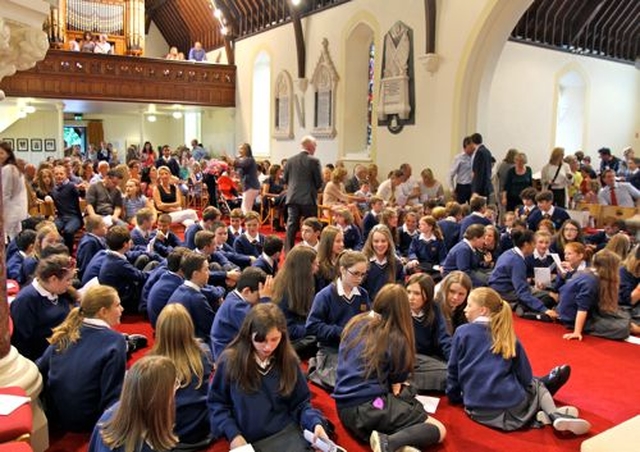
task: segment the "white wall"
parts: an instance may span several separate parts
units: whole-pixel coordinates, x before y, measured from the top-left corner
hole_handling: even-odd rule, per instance
[[[374,126],[373,134],[372,159],[380,166],[380,174],[385,174],[403,162],[412,163],[416,175],[423,167],[431,167],[436,174],[446,175],[452,157],[460,150],[462,138],[454,130],[460,113],[454,104],[463,79],[461,74],[477,34],[489,13],[501,0],[452,0],[438,2],[438,27],[436,33],[436,50],[441,58],[440,67],[434,75],[428,73],[419,59],[425,52],[425,21],[424,2],[417,0],[380,1],[376,0],[355,0],[303,19],[303,27],[306,45],[306,77],[310,79],[320,56],[322,39],[326,37],[329,42],[329,51],[340,77],[344,78],[347,63],[345,59],[346,37],[361,22],[367,23],[374,31],[376,48],[380,50],[377,62],[375,103],[378,97],[382,43],[384,35],[398,19],[413,29],[414,71],[415,76],[416,108],[415,125],[405,127],[401,134],[393,135],[385,128]],[[237,89],[236,141],[244,141],[251,136],[251,83],[253,60],[262,49],[271,55],[273,82],[280,70],[288,70],[294,77],[295,93],[303,98],[306,124],[303,128],[296,113],[294,120],[294,139],[290,141],[272,140],[271,155],[273,161],[298,153],[300,138],[312,131],[313,113],[313,90],[311,85],[304,94],[297,87],[297,66],[293,27],[289,24],[236,43]],[[337,90],[336,122],[337,136],[333,139],[320,139],[317,154],[324,163],[332,162],[344,155],[345,81],[340,79]],[[466,130],[462,133],[468,134],[476,130]],[[520,5],[527,0],[517,0]]]
[[[44,139],[53,139],[58,140],[63,131],[58,129],[59,119],[59,115],[57,111],[38,110],[25,118],[17,121],[1,133],[0,139],[7,138],[12,138],[14,141],[14,149],[16,157],[37,165],[49,157],[59,158],[64,154],[60,144],[56,143],[56,152],[31,152],[31,139],[42,139],[44,149]],[[17,152],[17,139],[27,139],[29,144],[29,151],[25,152]]]
[[[398,19],[414,30],[413,46],[416,100],[416,125],[406,127],[399,135],[393,135],[385,128],[373,126],[372,160],[379,165],[381,175],[403,162],[412,163],[416,175],[423,167],[431,167],[440,179],[444,179],[453,156],[460,151],[463,136],[477,131],[482,133],[488,146],[499,161],[509,147],[519,147],[528,152],[532,166],[542,166],[553,144],[555,121],[555,78],[569,63],[576,65],[588,75],[585,150],[592,154],[604,144],[617,151],[628,144],[640,148],[637,134],[640,129],[639,99],[640,87],[640,72],[629,66],[505,42],[507,36],[531,0],[451,0],[437,2],[436,52],[440,58],[439,69],[432,75],[421,64],[425,43],[424,2],[417,0],[355,0],[302,20],[306,46],[306,77],[310,80],[320,55],[322,38],[328,38],[331,57],[341,78],[337,85],[336,139],[320,139],[317,154],[325,164],[344,156],[345,104],[345,39],[358,23],[365,22],[374,30],[376,48],[380,49],[376,72],[376,103],[378,94],[383,36]],[[263,50],[269,53],[272,63],[272,81],[283,68],[294,76],[294,92],[303,99],[306,124],[303,128],[296,113],[294,119],[294,139],[289,141],[271,140],[271,156],[274,161],[296,154],[301,136],[312,132],[313,110],[313,91],[311,86],[302,94],[297,83],[297,67],[293,27],[289,24],[236,43],[237,87],[236,142],[246,141],[251,135],[252,66],[257,54]],[[467,107],[475,104],[471,97],[478,95],[477,109]],[[468,80],[483,80],[470,89]],[[499,61],[495,73],[492,61]],[[488,36],[497,27],[500,33]],[[485,47],[477,43],[493,41]],[[484,67],[477,59],[488,61]]]
[[[515,147],[527,153],[530,165],[534,171],[539,170],[547,161],[555,142],[557,88],[558,80],[569,70],[574,70],[581,74],[586,82],[584,134],[582,147],[585,153],[592,156],[592,162],[599,164],[597,150],[602,147],[609,147],[620,156],[623,148],[629,145],[640,151],[638,135],[640,119],[640,72],[632,66],[510,42],[505,47],[496,69],[489,97],[488,113],[488,127],[485,140],[498,160],[504,157],[508,148]],[[567,149],[565,153],[572,153],[577,149]]]
[[[236,148],[236,140],[235,129],[236,113],[234,108],[210,108],[202,113],[201,120],[201,135],[200,139],[205,148],[209,150],[214,155],[219,155],[226,153],[229,155],[234,155]]]
[[[169,51],[170,45],[166,41],[162,35],[154,22],[152,21],[149,28],[149,33],[145,37],[145,47],[144,56],[152,58],[164,58]]]

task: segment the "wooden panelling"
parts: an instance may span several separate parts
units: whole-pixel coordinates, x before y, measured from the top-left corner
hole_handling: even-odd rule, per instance
[[[64,98],[115,101],[128,101],[162,103],[176,103],[193,105],[235,107],[236,66],[148,59],[108,55],[101,55],[53,50],[49,50],[45,59],[37,64],[35,68],[25,71],[19,71],[13,76],[4,78],[0,83],[0,87],[8,96],[25,97]]]

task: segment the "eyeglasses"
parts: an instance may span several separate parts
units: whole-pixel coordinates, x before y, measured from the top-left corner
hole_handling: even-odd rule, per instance
[[[362,278],[366,277],[367,273],[368,272],[356,272],[349,269],[346,269],[347,272],[353,276],[357,278]]]

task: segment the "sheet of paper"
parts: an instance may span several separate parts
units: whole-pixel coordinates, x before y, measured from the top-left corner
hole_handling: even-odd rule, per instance
[[[565,273],[561,265],[561,260],[559,254],[555,253],[550,253],[558,270],[559,272],[564,273]]]
[[[77,291],[80,297],[81,298],[82,298],[88,289],[93,286],[98,285],[99,285],[99,282],[98,277],[95,277],[90,280],[81,288]]]
[[[534,279],[536,287],[548,287],[551,283],[551,269],[547,267],[534,267]]]
[[[21,396],[0,394],[0,415],[8,415],[24,404],[29,403],[31,399],[28,397]]]
[[[420,395],[414,396],[423,406],[426,412],[430,414],[435,414],[439,403],[440,398]]]
[[[232,450],[235,452],[255,452],[255,450],[252,446],[251,444],[247,444],[234,449]]]
[[[640,345],[640,337],[639,337],[631,335],[624,341],[635,345]]]

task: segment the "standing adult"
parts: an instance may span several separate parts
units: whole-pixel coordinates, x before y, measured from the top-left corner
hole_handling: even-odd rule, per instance
[[[288,214],[287,233],[285,247],[287,251],[294,246],[295,238],[299,228],[300,219],[304,217],[313,217],[317,215],[317,201],[318,191],[322,185],[321,161],[314,157],[317,145],[315,138],[311,136],[304,136],[301,142],[302,151],[288,160],[284,170],[284,183],[288,185],[286,201]]]
[[[514,211],[518,205],[522,203],[520,193],[526,188],[532,186],[532,171],[530,167],[526,166],[527,160],[526,154],[522,153],[517,153],[514,159],[515,166],[509,169],[505,174],[504,181],[500,180],[502,188],[501,191],[502,195],[501,204],[505,206],[507,211]]]
[[[244,215],[253,210],[254,202],[260,192],[260,183],[258,177],[258,170],[256,162],[252,154],[252,150],[249,143],[244,143],[239,146],[239,158],[233,162],[233,166],[240,170],[243,193],[242,194],[242,211]]]
[[[9,241],[15,238],[22,229],[21,222],[28,217],[28,202],[27,189],[24,177],[17,165],[17,161],[14,153],[10,145],[5,141],[0,144],[0,164],[2,171],[3,207],[4,229],[5,237],[8,237]]]
[[[483,143],[482,135],[477,132],[470,136],[474,149],[472,157],[472,179],[471,183],[472,187],[472,194],[476,194],[488,198],[492,192],[491,171],[493,157],[490,151]]]
[[[602,175],[606,169],[611,169],[615,171],[613,172],[618,172],[620,168],[621,160],[614,156],[612,154],[610,149],[605,147],[598,150],[599,155],[601,160],[600,165],[600,174]]]
[[[564,148],[560,147],[556,147],[552,151],[549,161],[541,170],[541,180],[543,189],[547,189],[551,191],[556,205],[566,209],[566,195],[567,187],[571,186],[572,174],[570,168],[563,162],[564,156]]]
[[[463,204],[469,202],[471,196],[472,168],[471,164],[474,147],[470,137],[463,138],[463,151],[455,157],[454,161],[449,174],[450,187],[455,195],[456,200],[459,204]]]
[[[504,187],[507,175],[510,169],[514,168],[515,162],[515,158],[519,151],[512,148],[507,151],[507,153],[504,158],[498,165],[495,173],[496,177],[494,188],[498,198],[498,202],[500,209],[500,216],[502,217],[504,213],[505,204],[501,202],[501,194],[505,191],[505,187]]]

